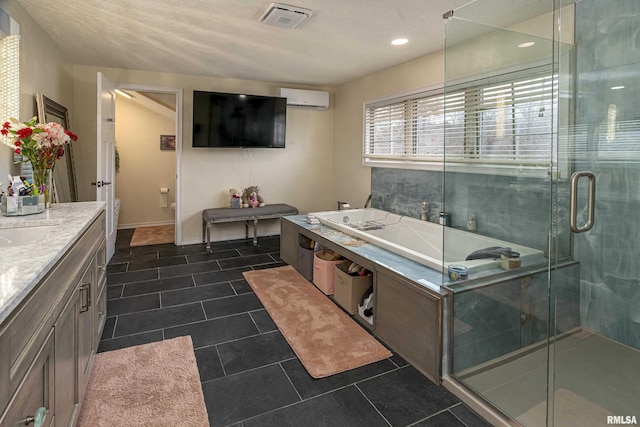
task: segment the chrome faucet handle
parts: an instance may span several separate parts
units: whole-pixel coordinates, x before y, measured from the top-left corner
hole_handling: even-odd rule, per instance
[[[372,194],[369,194],[368,198],[367,198],[365,203],[364,206],[365,210],[367,208],[371,200],[372,196]]]

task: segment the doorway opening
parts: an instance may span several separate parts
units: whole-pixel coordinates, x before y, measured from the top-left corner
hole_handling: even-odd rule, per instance
[[[119,231],[132,235],[131,246],[137,246],[165,243],[182,244],[180,182],[181,146],[182,89],[126,84],[116,84],[115,111],[115,130],[116,170],[115,183],[116,225]]]

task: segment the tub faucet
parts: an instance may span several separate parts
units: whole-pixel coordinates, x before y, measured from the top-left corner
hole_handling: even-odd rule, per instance
[[[365,210],[367,208],[371,200],[372,196],[372,194],[369,194],[368,198],[367,198],[365,203],[364,206]]]
[[[347,202],[341,201],[339,201],[337,202],[338,210],[350,209],[350,204]]]

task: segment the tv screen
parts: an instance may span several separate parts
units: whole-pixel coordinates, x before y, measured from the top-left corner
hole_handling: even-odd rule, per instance
[[[194,91],[193,98],[193,147],[254,147],[285,148],[286,120],[286,98],[264,96]]]

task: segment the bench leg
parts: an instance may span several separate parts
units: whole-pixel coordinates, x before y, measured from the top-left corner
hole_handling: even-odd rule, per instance
[[[257,227],[258,219],[256,218],[254,218],[253,231],[253,245],[256,246],[257,246]]]
[[[211,232],[211,225],[208,221],[206,227],[206,250],[210,252],[211,250],[210,244]]]

